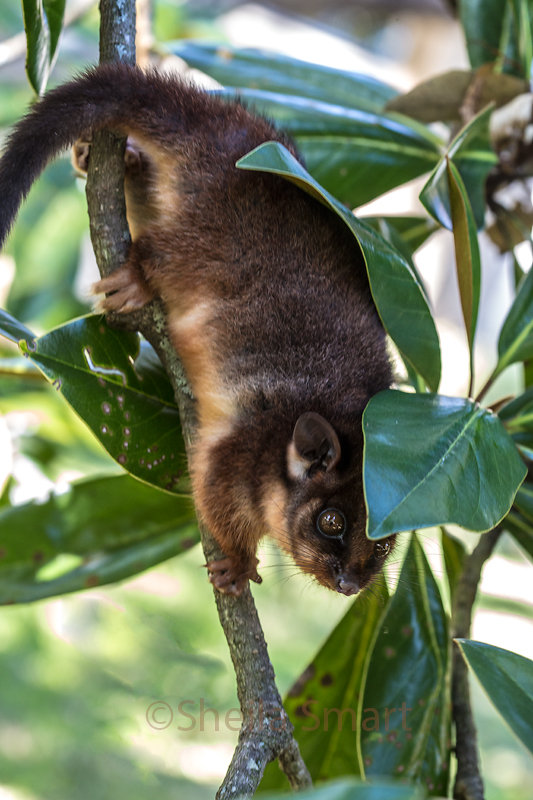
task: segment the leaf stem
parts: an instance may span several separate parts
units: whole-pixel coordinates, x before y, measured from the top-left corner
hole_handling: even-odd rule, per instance
[[[484,796],[483,782],[480,771],[476,729],[471,706],[468,672],[468,667],[462,656],[458,646],[454,641],[453,650],[452,683],[452,712],[456,730],[456,747],[457,769],[453,796],[455,800],[483,800]],[[502,530],[499,526],[482,536],[471,554],[466,558],[463,570],[456,585],[453,601],[452,616],[452,638],[470,638],[472,611],[475,600],[483,566],[492,553]]]
[[[474,402],[480,403],[483,398],[486,394],[502,371],[502,368],[497,367],[493,372],[476,397]],[[471,388],[468,396],[471,396]]]

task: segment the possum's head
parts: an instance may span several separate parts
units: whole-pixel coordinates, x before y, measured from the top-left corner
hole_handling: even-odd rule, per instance
[[[278,514],[277,530],[271,531],[285,551],[289,552],[301,570],[314,576],[319,583],[344,595],[354,595],[367,586],[381,570],[394,545],[395,536],[373,542],[366,537],[366,508],[364,499],[362,479],[363,438],[360,417],[349,436],[339,437],[328,421],[317,413],[305,413],[297,420],[287,452],[287,469],[290,488],[285,495],[286,501],[283,516],[284,526]]]

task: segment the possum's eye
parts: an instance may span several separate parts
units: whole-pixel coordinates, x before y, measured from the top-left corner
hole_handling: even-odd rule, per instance
[[[333,537],[341,537],[346,528],[346,521],[344,515],[337,509],[330,508],[321,512],[317,519],[317,527],[320,533],[326,536]]]
[[[384,540],[386,541],[380,541],[376,542],[374,547],[375,553],[379,558],[382,558],[389,554],[391,547],[390,541]]]

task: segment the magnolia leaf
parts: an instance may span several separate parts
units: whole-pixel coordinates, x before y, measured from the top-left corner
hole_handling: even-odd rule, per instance
[[[374,584],[371,592],[359,597],[354,601],[312,661],[293,686],[284,700],[284,706],[295,729],[295,734],[301,753],[314,781],[330,779],[337,776],[361,774],[354,731],[361,721],[357,717],[358,701],[366,655],[388,599],[388,592],[382,576]],[[274,762],[267,766],[260,790],[272,790],[287,787],[287,779]]]
[[[480,298],[481,268],[479,247],[475,222],[466,189],[456,166],[448,159],[447,165],[450,205],[453,229],[456,261],[456,266],[462,311],[466,329],[470,353],[471,386],[474,382],[473,363],[473,352]]]
[[[533,270],[530,270],[525,276],[518,288],[517,294],[501,330],[498,345],[498,363],[494,375],[500,374],[510,364],[528,359],[533,356]]]
[[[365,440],[364,466],[364,486],[368,513],[367,532],[370,539],[379,539],[396,532],[453,523],[477,532],[485,532],[497,525],[509,511],[515,495],[527,472],[514,443],[495,414],[469,400],[436,395],[412,394],[390,390],[380,393],[371,399],[363,415],[363,429]]]
[[[30,83],[37,94],[41,95],[44,91],[57,54],[57,48],[62,30],[66,0],[22,0],[23,13],[27,42],[27,52],[26,69]]]
[[[462,573],[467,555],[466,549],[463,543],[458,539],[452,536],[443,528],[441,528],[441,540],[445,566],[450,592],[450,596],[453,598],[456,586]]]
[[[491,701],[512,730],[527,748],[533,753],[533,730],[531,723],[533,716],[533,661],[515,653],[476,641],[458,639],[457,641],[468,664],[476,676]]]
[[[115,460],[127,471],[144,482],[173,493],[188,493],[187,463],[178,410],[171,385],[162,366],[147,342],[141,348],[138,334],[114,330],[108,327],[103,316],[93,315],[72,321],[29,343],[21,341],[21,349],[55,386]]]
[[[255,49],[239,49],[202,42],[181,40],[165,44],[173,53],[181,57],[190,65],[209,75],[223,85],[261,90],[303,97],[352,108],[375,112],[380,112],[387,101],[397,94],[397,90],[369,76],[328,67],[300,60],[276,53]]]
[[[287,149],[277,142],[269,142],[258,147],[237,162],[239,168],[256,170],[278,174],[294,182],[322,203],[328,206],[344,220],[358,241],[366,263],[372,294],[384,326],[405,359],[409,362],[435,391],[439,385],[441,367],[439,342],[434,322],[421,287],[408,264],[401,255],[371,228],[358,219],[313,179]]]
[[[493,107],[488,107],[474,117],[456,136],[430,176],[420,195],[420,200],[430,214],[445,227],[452,231],[453,226],[450,204],[448,172],[448,161],[453,161],[464,183],[472,208],[477,228],[483,227],[485,212],[485,201],[484,188],[486,177],[497,162],[497,156],[491,149],[489,137],[489,119]]]
[[[66,492],[39,503],[34,501],[0,510],[0,604],[24,603],[121,580],[188,549],[199,540],[192,501],[188,498],[171,496],[139,482],[127,475],[77,481]]]
[[[385,775],[420,781],[424,786],[431,786],[431,794],[444,796],[447,790],[450,728],[449,699],[449,676],[450,664],[446,617],[435,580],[417,538],[413,536],[404,562],[396,591],[389,604],[368,654],[359,706],[361,722],[356,731],[366,778],[373,778]]]
[[[442,151],[442,142],[423,125],[407,118],[396,118],[309,99],[255,90],[240,90],[237,95],[241,101],[247,101],[255,110],[264,114],[295,139],[310,174],[339,200],[350,208],[359,206],[391,189],[433,169]],[[236,92],[226,90],[218,94],[233,100]]]
[[[529,90],[527,81],[510,75],[489,72],[482,75],[475,71],[453,70],[433,77],[416,86],[412,90],[387,102],[386,111],[397,111],[425,123],[441,121],[452,122],[463,122],[460,111],[469,88],[475,87],[473,111],[477,113],[493,101],[497,108],[505,105],[518,95]]]

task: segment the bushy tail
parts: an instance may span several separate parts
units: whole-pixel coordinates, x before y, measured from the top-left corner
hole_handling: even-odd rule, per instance
[[[217,125],[219,131],[231,114],[228,106],[215,98],[176,79],[152,72],[145,74],[138,68],[121,64],[101,66],[90,70],[76,79],[47,93],[16,126],[10,136],[0,162],[0,248],[3,243],[15,219],[21,203],[48,162],[86,133],[105,128],[115,129],[124,133],[137,132],[156,145],[172,147],[199,129],[209,137]]]

